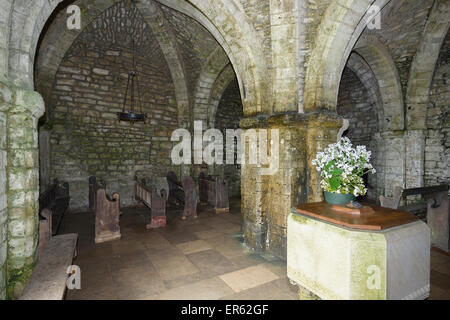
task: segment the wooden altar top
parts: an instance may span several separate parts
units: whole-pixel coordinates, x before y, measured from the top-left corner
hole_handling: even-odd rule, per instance
[[[297,212],[301,214],[332,223],[354,229],[378,231],[418,221],[420,219],[408,212],[382,207],[367,203],[362,203],[362,205],[370,209],[357,215],[343,211],[338,211],[333,209],[333,205],[323,202],[317,202],[315,203],[301,204],[297,206]]]

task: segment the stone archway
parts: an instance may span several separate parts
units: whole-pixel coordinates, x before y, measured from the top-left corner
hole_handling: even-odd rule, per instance
[[[377,6],[381,9],[391,0],[361,0],[356,4],[354,0],[344,4],[339,1],[334,1],[328,7],[317,32],[316,45],[312,51],[307,64],[306,73],[304,95],[304,111],[311,111],[317,108],[323,108],[334,110],[336,106],[339,84],[341,75],[350,54],[355,44],[372,17],[372,13],[368,11],[373,4]]]
[[[369,65],[377,81],[377,87],[380,88],[380,94],[382,101],[383,116],[380,120],[380,130],[384,131],[389,130],[404,130],[404,109],[403,96],[397,68],[394,63],[391,56],[388,51],[382,43],[374,37],[363,35],[356,44],[354,49]]]
[[[196,87],[194,99],[194,105],[193,112],[194,120],[200,120],[212,127],[213,122],[209,121],[211,118],[210,113],[211,105],[211,96],[215,83],[222,74],[225,67],[229,64],[229,60],[222,48],[218,45],[208,59],[203,68],[200,74]]]
[[[272,84],[263,53],[262,46],[253,26],[248,23],[244,15],[232,0],[222,0],[211,2],[205,1],[191,0],[182,2],[171,0],[157,0],[158,2],[183,13],[191,17],[200,23],[210,32],[223,48],[230,60],[236,73],[240,88],[243,101],[244,113],[248,116],[254,115],[258,113],[264,113],[268,114],[272,113]]]
[[[426,129],[425,118],[426,120],[426,106],[429,101],[429,94],[437,60],[439,56],[440,50],[450,26],[450,6],[447,0],[437,0],[434,4],[423,34],[423,38],[418,49],[411,66],[406,96],[407,111],[406,114],[406,125],[409,130],[421,130]]]

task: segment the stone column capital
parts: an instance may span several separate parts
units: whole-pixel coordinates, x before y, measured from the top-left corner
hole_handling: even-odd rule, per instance
[[[38,92],[16,86],[10,82],[0,80],[0,111],[15,112],[29,112],[34,117],[38,119],[45,113],[45,106],[44,101],[42,97]]]
[[[245,117],[240,121],[240,128],[244,129],[259,128],[286,127],[292,127],[301,126],[310,127],[318,125],[323,128],[338,128],[342,127],[343,121],[343,117],[334,112],[323,110],[320,112],[313,112],[305,113],[291,112],[272,114],[260,114],[255,116]]]

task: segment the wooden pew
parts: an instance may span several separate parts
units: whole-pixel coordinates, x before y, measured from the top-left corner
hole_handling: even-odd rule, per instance
[[[182,183],[184,193],[184,197],[185,201],[184,204],[184,208],[182,217],[183,221],[187,217],[192,216],[197,219],[197,198],[196,187],[195,183],[191,177],[188,176],[183,178]]]
[[[201,203],[205,202],[213,206],[216,212],[216,213],[223,212],[229,212],[228,181],[218,177],[213,178],[200,173],[198,178],[199,188],[199,196]]]
[[[166,198],[167,191],[162,188],[159,195],[156,188],[151,186],[147,186],[144,178],[139,182],[137,177],[135,177],[135,196],[136,200],[140,201],[146,205],[151,211],[150,219],[151,217],[150,223],[146,225],[146,229],[152,229],[166,226]]]
[[[106,182],[95,177],[89,177],[89,207],[95,214],[95,243],[100,243],[108,241],[117,240],[121,238],[119,221],[120,215],[120,195],[114,192],[110,198],[106,191]]]
[[[184,196],[184,192],[182,184],[179,181],[176,175],[173,171],[169,171],[166,176],[169,187],[169,196],[168,201],[173,204],[176,205],[184,205],[185,200]]]
[[[39,211],[40,219],[43,220],[49,219],[41,214],[47,208],[51,213],[51,224],[49,228],[52,235],[56,235],[61,224],[64,215],[68,208],[70,200],[69,185],[66,181],[61,184],[56,178],[54,181],[39,197]]]
[[[382,207],[404,210],[417,215],[426,221],[431,230],[431,244],[448,252],[450,248],[450,243],[449,198],[448,196],[449,184],[427,187],[404,189],[401,187],[396,187],[394,191],[394,196],[392,199],[381,196],[379,198]],[[407,196],[412,196],[414,195],[422,195],[422,198],[426,201],[421,201],[408,205],[400,206],[400,201]]]

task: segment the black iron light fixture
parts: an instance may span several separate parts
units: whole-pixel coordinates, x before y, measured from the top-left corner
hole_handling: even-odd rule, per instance
[[[122,111],[117,113],[119,121],[125,121],[130,122],[132,125],[134,122],[145,121],[146,115],[142,111],[142,104],[139,87],[136,65],[135,56],[135,52],[134,39],[131,39],[132,53],[132,67],[128,74],[128,76],[126,88],[124,98]],[[136,92],[139,105],[140,112],[135,111],[135,96]],[[127,103],[128,92],[130,92],[130,110],[126,111],[126,101]],[[134,26],[134,15],[132,15],[132,26]]]

